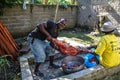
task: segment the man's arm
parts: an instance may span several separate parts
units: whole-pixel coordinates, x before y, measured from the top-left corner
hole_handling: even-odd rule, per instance
[[[40,30],[40,32],[41,32],[47,36],[47,38],[46,39],[50,41],[52,40],[52,39],[51,35],[47,32],[45,28],[47,28],[47,24],[45,23],[43,23],[38,26]]]

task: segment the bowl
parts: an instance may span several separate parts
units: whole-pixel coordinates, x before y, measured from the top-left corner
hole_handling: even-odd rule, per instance
[[[67,73],[71,73],[79,71],[83,69],[84,69],[84,61],[83,57],[79,56],[69,56],[65,57],[62,61],[61,66],[64,72]]]

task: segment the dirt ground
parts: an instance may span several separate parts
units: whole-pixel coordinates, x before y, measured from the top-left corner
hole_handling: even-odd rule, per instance
[[[6,66],[0,68],[0,80],[22,80],[21,77],[21,73],[20,68],[19,61],[12,61],[8,64],[10,64],[10,66],[6,65]],[[54,68],[48,69],[48,67],[49,61],[46,61],[45,64],[41,64],[43,65],[39,68],[42,68],[42,70],[45,74],[46,77],[43,78],[43,80],[49,80],[50,78],[54,78],[59,76],[66,75],[62,70],[61,68],[57,70],[58,69],[52,69]],[[99,80],[120,80],[120,72],[117,73],[110,76],[107,76],[102,79]],[[34,80],[39,80],[39,77],[36,77],[33,73]],[[31,71],[33,70],[34,66],[34,65],[33,63],[30,67]],[[58,58],[55,62],[55,63],[60,64],[59,60]],[[55,74],[58,73],[59,73],[59,75]],[[46,72],[48,73],[45,73]]]
[[[0,80],[23,80],[21,78],[21,74],[20,65],[18,60],[14,61],[10,61],[9,65],[10,63],[10,66],[7,65],[3,67],[0,67]],[[58,76],[65,75],[64,74],[63,72],[62,69],[59,69],[58,73],[59,71],[59,75],[58,74],[57,76],[55,72],[52,72],[53,71],[55,70],[51,69],[50,68],[51,72],[49,70],[46,69],[48,69],[48,66],[49,62],[46,62],[46,66],[45,64],[42,64],[42,65],[47,67],[43,68],[43,71],[47,70],[48,71],[49,72],[49,76],[46,72],[45,76],[46,75],[45,79],[42,80],[49,80],[49,78],[54,78]],[[114,74],[111,76],[107,76],[101,80],[120,80],[120,72],[115,74]],[[28,43],[26,41],[26,37],[24,38],[22,38],[16,41],[18,41],[19,44],[20,42],[19,46],[20,46],[21,48],[23,43],[24,44]],[[31,71],[33,71],[34,65],[33,63],[30,67],[31,69]],[[37,80],[38,80],[38,77],[37,77],[33,74],[34,79]],[[56,60],[56,63],[60,64],[60,62]],[[50,74],[52,73],[55,74],[55,75]],[[23,42],[22,43],[21,45],[21,42]]]

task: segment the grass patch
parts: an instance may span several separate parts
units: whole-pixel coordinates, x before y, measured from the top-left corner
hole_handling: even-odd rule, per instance
[[[96,35],[89,33],[85,33],[72,31],[62,31],[59,36],[60,37],[67,37],[72,39],[73,40],[83,44],[97,44],[100,39],[102,35],[100,34],[94,34]]]
[[[99,41],[103,35],[104,34],[96,33],[86,33],[88,32],[84,33],[86,32],[81,32],[73,30],[69,30],[71,31],[61,31],[59,37],[66,37],[70,38],[75,41],[79,42],[79,43],[87,45],[88,44],[93,44],[94,45],[95,44],[96,45]],[[117,35],[119,42],[120,44],[120,37],[118,36]]]

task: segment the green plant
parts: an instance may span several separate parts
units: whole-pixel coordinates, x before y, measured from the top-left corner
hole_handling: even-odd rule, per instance
[[[7,78],[6,67],[5,67],[7,63],[8,67],[9,65],[10,67],[9,62],[7,59],[7,57],[12,56],[10,55],[4,55],[0,57],[0,68],[2,68],[3,66],[4,72],[5,80],[7,80]]]
[[[24,0],[1,0],[0,3],[0,16],[4,15],[3,14],[3,9],[6,7],[12,7],[19,4],[22,4]]]
[[[7,64],[8,66],[9,64],[9,62],[6,57],[7,57],[12,55],[4,55],[0,57],[0,67],[2,67]]]
[[[24,0],[1,0],[0,3],[0,9],[6,7],[11,7],[15,5],[22,4]]]

